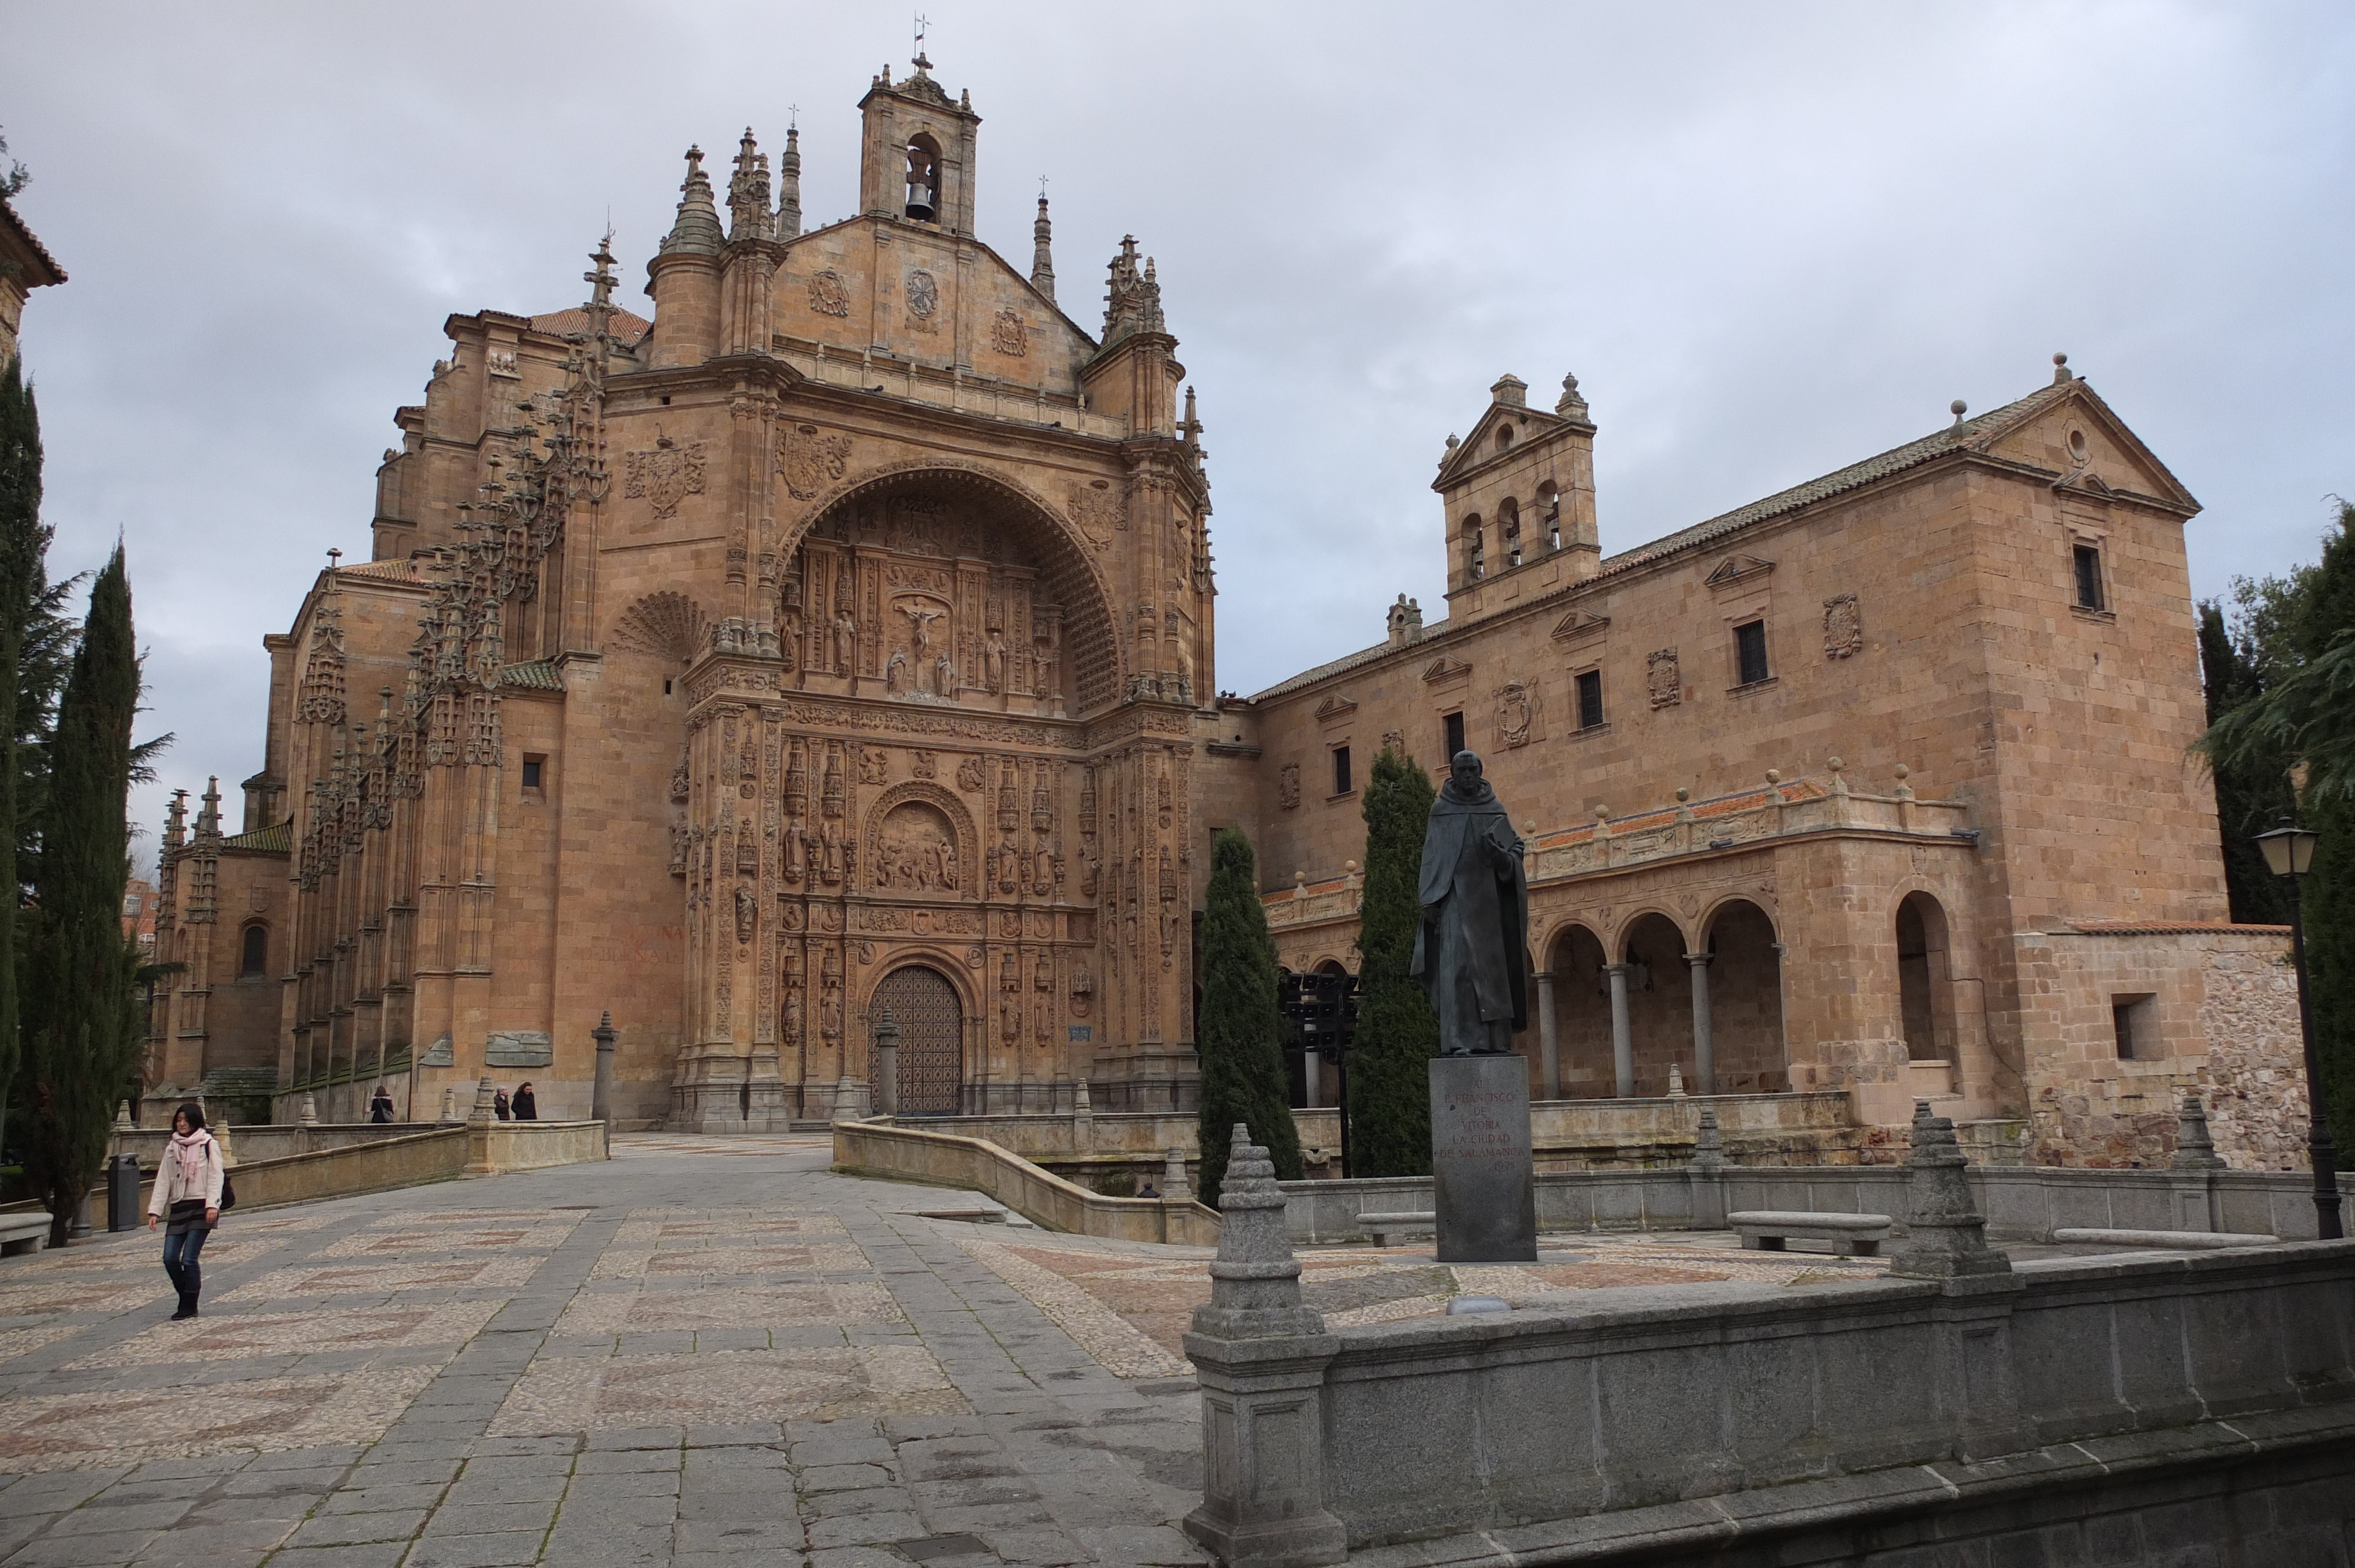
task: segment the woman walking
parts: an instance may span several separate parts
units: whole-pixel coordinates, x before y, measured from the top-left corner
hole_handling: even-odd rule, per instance
[[[149,1229],[168,1215],[163,1266],[178,1292],[178,1308],[173,1320],[197,1318],[201,1279],[198,1255],[210,1231],[218,1223],[225,1173],[218,1144],[206,1129],[203,1111],[197,1103],[184,1103],[175,1115],[173,1133],[155,1181],[149,1210]]]
[[[514,1119],[520,1121],[537,1120],[536,1098],[531,1084],[527,1081],[519,1086],[512,1100],[512,1109]]]
[[[371,1100],[369,1119],[371,1124],[390,1124],[394,1119],[395,1106],[387,1086],[380,1082],[377,1086]]]

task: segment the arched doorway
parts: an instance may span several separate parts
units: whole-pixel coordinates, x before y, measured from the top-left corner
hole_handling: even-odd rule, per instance
[[[1665,1096],[1669,1089],[1669,1066],[1675,1063],[1689,1079],[1695,1071],[1690,973],[1685,938],[1677,925],[1665,915],[1650,912],[1635,920],[1623,939],[1634,1072],[1634,1094],[1640,1097]]]
[[[1909,1061],[1954,1061],[1953,1019],[1942,982],[1947,978],[1947,937],[1945,912],[1934,896],[1915,891],[1901,901],[1895,918],[1902,1023]]]
[[[1545,1089],[1545,1097],[1611,1097],[1615,1092],[1611,1016],[1603,947],[1598,938],[1584,926],[1573,925],[1559,935],[1553,942],[1549,968],[1552,975],[1561,1086]]]
[[[1783,1093],[1789,1088],[1781,995],[1780,950],[1772,919],[1756,903],[1736,899],[1720,907],[1710,917],[1705,949],[1712,956],[1706,971],[1716,1094]]]
[[[904,1116],[955,1115],[962,1110],[963,1061],[963,1024],[961,1006],[954,988],[940,971],[923,965],[909,965],[894,970],[877,986],[868,1012],[871,1021],[888,1010],[900,1032],[898,1054],[898,1112]],[[871,1085],[878,1070],[870,1034],[868,1076]]]

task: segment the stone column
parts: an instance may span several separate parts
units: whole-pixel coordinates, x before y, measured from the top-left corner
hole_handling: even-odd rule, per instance
[[[1562,1095],[1559,1052],[1556,995],[1554,989],[1555,974],[1551,971],[1540,971],[1532,977],[1536,982],[1540,1044],[1540,1097],[1548,1099],[1561,1098]]]
[[[1321,1059],[1315,1044],[1311,1042],[1304,1050],[1305,1107],[1315,1108],[1320,1105],[1321,1092]]]
[[[1714,1107],[1705,1104],[1700,1108],[1695,1151],[1689,1172],[1693,1227],[1697,1229],[1723,1229],[1725,1225],[1724,1160],[1721,1134]]]
[[[1183,1150],[1177,1145],[1166,1149],[1162,1193],[1167,1201],[1190,1201],[1192,1196]]]
[[[1204,1500],[1181,1521],[1185,1533],[1232,1568],[1308,1568],[1347,1560],[1346,1529],[1324,1506],[1322,1387],[1339,1341],[1302,1302],[1298,1265],[1286,1236],[1284,1193],[1276,1187],[1267,1150],[1248,1141],[1248,1129],[1236,1123],[1220,1202],[1223,1220],[1217,1257],[1210,1265],[1213,1301],[1197,1310],[1183,1343],[1203,1392]]]
[[[874,1026],[876,1060],[874,1091],[875,1106],[878,1115],[897,1116],[898,1054],[900,1034],[900,1028],[889,1009],[879,1011]],[[1018,1098],[1018,1110],[1022,1107]]]
[[[1608,981],[1610,997],[1616,1095],[1621,1098],[1633,1097],[1636,1092],[1631,1026],[1628,1011],[1627,984],[1631,965],[1623,962],[1604,965],[1604,970]]]
[[[1684,955],[1690,969],[1695,1064],[1695,1092],[1704,1097],[1715,1094],[1708,968],[1714,955],[1701,952]]]
[[[591,1032],[596,1052],[592,1097],[592,1120],[610,1124],[612,1118],[612,1100],[617,1032],[612,1024],[610,1011],[602,1013],[600,1025]]]

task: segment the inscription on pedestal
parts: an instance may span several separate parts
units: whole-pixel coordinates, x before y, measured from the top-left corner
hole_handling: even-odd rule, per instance
[[[1433,1058],[1429,1064],[1437,1255],[1441,1262],[1530,1262],[1537,1257],[1531,1131],[1526,1059],[1517,1054]]]

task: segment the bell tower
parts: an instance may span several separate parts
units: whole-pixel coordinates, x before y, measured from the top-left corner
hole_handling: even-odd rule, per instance
[[[936,226],[945,232],[968,238],[974,234],[975,138],[980,117],[971,110],[967,94],[953,100],[929,74],[929,62],[920,49],[913,60],[914,74],[894,84],[887,65],[862,100],[861,212]]]

